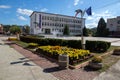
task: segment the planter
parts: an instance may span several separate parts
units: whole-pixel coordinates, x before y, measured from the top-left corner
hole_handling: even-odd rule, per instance
[[[114,49],[113,54],[116,55],[120,55],[120,49]]]
[[[101,69],[103,65],[102,63],[97,63],[89,62],[89,66],[94,69]]]
[[[68,68],[69,66],[69,59],[68,55],[59,55],[59,67],[62,68]]]

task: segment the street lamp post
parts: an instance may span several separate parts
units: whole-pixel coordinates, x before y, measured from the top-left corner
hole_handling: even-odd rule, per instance
[[[81,13],[82,24],[81,25],[81,41],[82,49],[85,49],[84,38],[83,34],[84,22],[84,18],[83,17],[85,13],[85,11],[80,10],[82,9],[78,9],[74,11],[76,12],[76,13],[75,18],[77,15],[77,14]]]

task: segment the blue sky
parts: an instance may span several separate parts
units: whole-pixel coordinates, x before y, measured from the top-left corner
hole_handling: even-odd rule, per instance
[[[95,27],[97,26],[98,22],[98,20],[102,17],[106,20],[108,18],[112,18],[118,16],[120,16],[120,8],[119,10],[120,4],[120,0],[0,0],[0,24],[9,24],[26,25],[30,25],[30,17],[29,19],[30,14],[34,11],[38,11],[52,13],[66,15],[73,16],[75,15],[75,11],[76,9],[80,9],[84,10],[90,7],[91,5],[92,9],[92,16],[87,16],[87,14],[84,15],[84,18],[86,18],[86,26],[90,28]],[[80,17],[79,14],[78,17]]]

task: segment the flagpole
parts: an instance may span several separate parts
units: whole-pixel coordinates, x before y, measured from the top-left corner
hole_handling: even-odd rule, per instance
[[[85,49],[84,38],[83,33],[83,29],[85,25],[84,24],[84,18],[83,18],[85,13],[85,9],[83,12],[82,10],[81,16],[82,22],[81,29],[82,27],[81,32],[81,41],[82,49]]]
[[[81,28],[81,43],[82,49],[86,49],[84,47],[84,42],[83,29],[84,25],[83,16],[81,16],[82,21]]]
[[[82,49],[85,49],[84,38],[83,33],[83,29],[85,25],[85,21],[83,17],[84,17],[85,11],[89,17],[90,16],[92,15],[91,5],[88,9],[86,9],[83,11],[80,9],[75,10],[76,13],[75,18],[79,12],[80,13],[81,13],[82,24],[81,25],[81,43]]]
[[[80,13],[81,13],[82,24],[81,25],[81,43],[82,49],[85,49],[84,38],[83,34],[84,22],[84,18],[83,18],[86,10],[82,11],[83,10],[80,9],[76,10],[76,14]],[[76,17],[77,15],[74,16]]]

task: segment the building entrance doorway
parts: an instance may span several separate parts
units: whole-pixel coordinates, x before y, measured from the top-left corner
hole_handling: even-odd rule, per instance
[[[50,29],[45,29],[45,34],[50,34]]]

